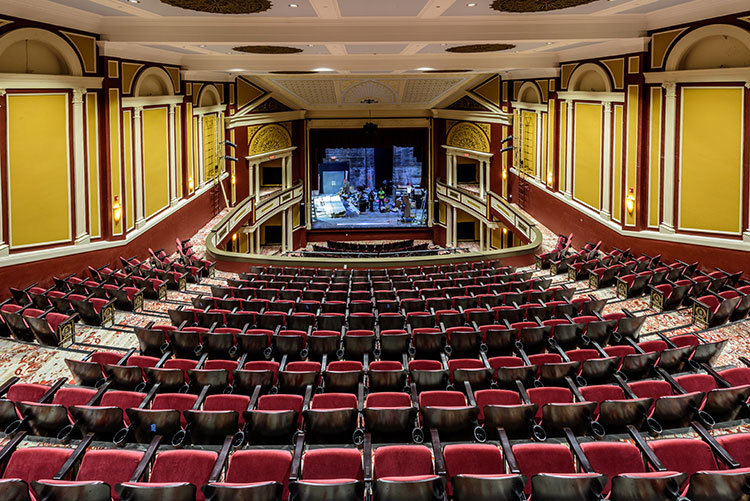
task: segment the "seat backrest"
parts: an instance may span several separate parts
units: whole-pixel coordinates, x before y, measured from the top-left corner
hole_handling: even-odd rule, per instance
[[[128,360],[126,365],[131,366],[135,366],[143,368],[149,367],[153,367],[159,362],[158,358],[140,355],[131,355]]]
[[[537,365],[560,363],[563,361],[560,355],[555,353],[541,353],[537,354],[529,355],[529,359],[532,364]]]
[[[707,374],[689,374],[691,375],[680,376],[675,378],[678,384],[684,388],[687,392],[707,392],[717,388],[716,380],[711,376]]]
[[[331,480],[335,479],[348,480],[363,480],[364,477],[361,453],[356,449],[332,448],[324,449],[308,450],[303,459],[302,472],[302,480]]]
[[[72,453],[73,449],[69,448],[51,447],[27,447],[16,450],[12,455],[3,473],[3,478],[17,478],[29,482],[44,479],[51,479],[59,470]]]
[[[238,362],[229,360],[207,360],[204,365],[203,368],[207,370],[225,370],[230,373],[237,369]]]
[[[232,410],[237,412],[241,415],[247,408],[250,402],[250,397],[245,395],[233,394],[217,394],[207,396],[203,404],[203,410],[210,411],[223,411]]]
[[[746,385],[750,384],[750,367],[738,367],[724,370],[720,372],[721,376],[734,386]]]
[[[344,393],[323,393],[321,394],[317,394],[312,398],[311,408],[316,410],[327,409],[351,409],[357,407],[357,398],[354,394]]]
[[[668,470],[684,472],[690,475],[698,471],[713,470],[717,470],[718,468],[716,461],[709,445],[701,440],[691,439],[666,439],[650,441],[649,444],[657,456]]]
[[[453,359],[448,362],[450,371],[452,372],[457,369],[481,369],[485,368],[484,364],[481,360],[475,359]]]
[[[115,406],[122,409],[137,408],[147,395],[143,393],[127,391],[110,390],[105,392],[100,402],[100,406]]]
[[[102,364],[117,364],[124,354],[104,351],[98,351],[93,353],[89,361],[96,363]]]
[[[198,398],[196,395],[180,393],[164,393],[162,394],[157,394],[152,401],[151,409],[156,410],[175,409],[181,412],[185,410],[191,409],[194,405]]]
[[[412,407],[411,397],[408,394],[401,392],[382,392],[378,393],[369,393],[365,402],[365,408],[395,408]]]
[[[318,362],[294,361],[287,364],[284,371],[289,372],[311,372],[320,373],[321,368],[321,364]]]
[[[185,359],[171,359],[166,361],[163,367],[167,369],[179,369],[185,371],[193,369],[197,366],[197,361],[193,360]]]
[[[282,394],[276,394],[272,395],[263,395],[258,399],[257,410],[266,411],[277,411],[294,410],[301,413],[304,402],[304,398],[300,395]]]
[[[403,366],[401,362],[393,361],[381,360],[383,361],[375,361],[369,364],[369,371],[403,371]]]
[[[590,359],[594,359],[599,358],[599,353],[594,349],[577,349],[573,350],[566,351],[566,356],[572,361],[578,361],[582,362]]]
[[[245,363],[243,370],[254,371],[270,371],[276,374],[279,368],[279,363],[272,361],[252,361]]]
[[[608,355],[613,356],[623,357],[635,353],[635,349],[631,346],[625,345],[618,345],[614,346],[608,346],[603,349]]]
[[[52,403],[64,406],[66,407],[76,405],[85,405],[90,401],[92,397],[96,395],[97,391],[91,388],[77,387],[62,387],[55,394]]]
[[[8,389],[7,396],[8,400],[15,402],[21,402],[25,401],[30,402],[37,402],[50,388],[49,386],[32,383],[15,383]]]
[[[540,408],[544,405],[550,403],[573,403],[573,396],[571,391],[567,388],[549,387],[541,387],[539,388],[530,388],[527,392],[532,403],[538,404]]]
[[[291,452],[282,450],[241,450],[234,453],[230,460],[226,475],[225,481],[232,483],[246,483],[275,481],[286,486],[288,481],[292,458]]]
[[[326,371],[333,372],[358,372],[362,371],[363,367],[362,363],[358,361],[348,361],[342,360],[340,361],[334,361],[326,366]]]
[[[493,357],[488,360],[491,368],[496,369],[503,367],[521,367],[525,365],[523,360],[519,357],[507,356],[499,356],[497,357]]]
[[[424,475],[430,475],[434,474],[434,469],[432,459],[432,453],[427,447],[419,445],[396,445],[392,446],[385,446],[377,448],[374,453],[373,466],[373,472],[374,478],[394,477]]]
[[[436,360],[411,360],[408,365],[409,371],[420,370],[442,370],[443,366],[441,362]]]
[[[566,446],[558,444],[534,443],[515,444],[512,448],[514,454],[516,458],[521,473],[526,476],[528,480],[525,489],[526,494],[529,495],[531,491],[531,478],[535,475],[541,473],[558,473],[567,474],[576,473],[575,467],[572,455],[570,451]]]
[[[657,352],[661,352],[668,348],[667,343],[662,340],[658,339],[657,340],[645,341],[637,344],[642,349],[647,353]]]
[[[113,487],[118,484],[129,481],[143,456],[143,452],[120,449],[90,449],[84,455],[76,477],[76,481],[102,481],[107,483],[112,487],[111,494],[114,500],[120,499]]]
[[[504,474],[503,459],[501,452],[495,445],[485,444],[454,444],[445,446],[443,453],[449,482],[453,476],[462,474],[479,475]]]
[[[647,381],[636,381],[629,384],[629,386],[634,393],[640,398],[650,398],[657,399],[663,396],[668,396],[673,394],[672,389],[669,383],[665,381],[655,380],[649,380]]]
[[[200,488],[207,483],[218,456],[216,452],[201,450],[188,450],[173,450],[161,452],[157,455],[152,468],[149,481],[153,483],[188,482],[196,486],[197,501],[206,500]]]
[[[623,390],[619,386],[613,385],[593,385],[589,386],[581,387],[580,390],[585,399],[588,401],[596,402],[600,403],[606,400],[621,400],[626,399]]]
[[[670,338],[670,341],[678,347],[697,346],[701,344],[701,342],[695,335],[689,334],[682,335],[676,336]]]
[[[602,493],[605,495],[611,490],[611,479],[617,475],[621,474],[636,473],[641,473],[645,472],[645,467],[640,450],[633,444],[621,442],[591,442],[587,443],[582,443],[581,446],[592,467],[595,472],[603,474],[607,476],[609,480]]]
[[[743,468],[750,467],[750,433],[734,433],[736,434],[725,435],[716,437],[716,439],[722,447],[727,450],[732,457],[738,461]]]
[[[463,393],[455,391],[424,391],[419,396],[420,407],[464,407],[467,405],[465,397]]]

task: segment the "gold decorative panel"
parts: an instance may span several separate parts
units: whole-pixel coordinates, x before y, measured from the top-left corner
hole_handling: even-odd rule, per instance
[[[292,142],[290,134],[282,125],[276,124],[270,124],[260,128],[251,138],[249,144],[249,156],[276,151],[288,148],[292,146]]]
[[[460,122],[448,131],[446,142],[448,146],[469,150],[490,153],[490,142],[489,138],[482,128],[476,124],[469,122]]]

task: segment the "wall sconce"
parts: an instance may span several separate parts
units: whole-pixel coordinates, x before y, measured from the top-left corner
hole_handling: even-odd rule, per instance
[[[635,207],[635,201],[634,190],[633,188],[629,188],[627,197],[626,198],[626,209],[628,213],[628,214],[632,215],[634,213]]]
[[[547,177],[547,184],[549,185],[553,184],[553,175],[551,171],[549,171]]]
[[[507,180],[507,169],[504,168],[502,171],[502,178],[503,180]]]
[[[234,185],[236,184],[236,178],[234,174],[232,174],[231,179],[231,184]]]
[[[508,234],[508,230],[507,228],[503,228],[502,231],[503,235],[507,235]]]
[[[194,182],[192,178],[189,178],[188,183],[188,187],[190,191],[194,190]]]
[[[122,208],[119,200],[119,196],[115,196],[114,198],[113,207],[113,217],[115,222],[118,223],[120,222],[122,214]]]
[[[237,233],[234,233],[232,236],[232,241],[236,241],[237,239]]]

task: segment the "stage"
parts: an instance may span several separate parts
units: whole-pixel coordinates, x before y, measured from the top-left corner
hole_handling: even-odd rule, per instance
[[[354,206],[337,195],[321,195],[313,197],[314,215],[311,226],[313,230],[338,229],[398,228],[426,228],[426,220],[423,209],[411,210],[413,218],[409,221],[403,220],[403,212],[399,210],[395,211],[391,210],[384,212],[379,211],[377,202],[374,203],[374,211],[368,210],[361,212]]]

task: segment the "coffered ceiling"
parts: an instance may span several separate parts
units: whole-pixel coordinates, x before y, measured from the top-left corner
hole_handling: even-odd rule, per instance
[[[159,0],[3,0],[0,13],[101,33],[100,48],[105,55],[159,61],[183,66],[187,78],[228,80],[239,74],[262,82],[302,106],[351,105],[364,93],[391,105],[425,105],[451,96],[451,90],[464,90],[489,73],[500,73],[506,78],[554,76],[561,61],[642,51],[646,48],[651,29],[749,10],[747,0],[597,0],[577,7],[541,13],[503,13],[490,9],[491,0],[272,0],[272,8],[260,13],[244,15],[208,14],[171,6]],[[267,45],[300,48],[297,54],[245,54],[233,50],[234,46]],[[472,44],[510,44],[515,47],[499,52],[461,54],[448,53],[445,49]],[[315,71],[319,74],[284,78],[272,72]],[[466,73],[431,75],[426,70],[471,70]],[[358,75],[355,84],[350,82],[346,75]]]

